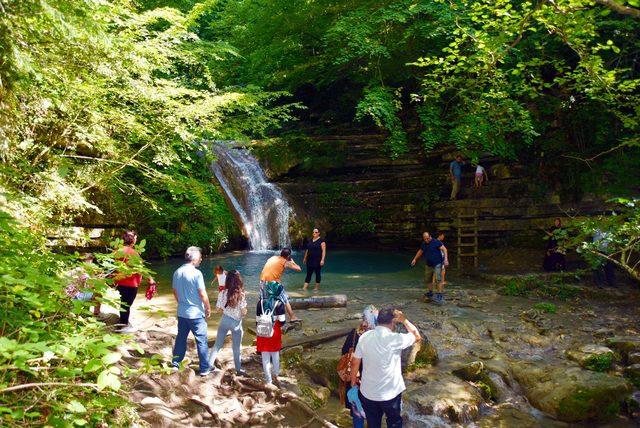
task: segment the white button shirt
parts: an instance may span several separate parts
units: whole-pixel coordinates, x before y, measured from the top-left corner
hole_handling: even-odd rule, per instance
[[[401,371],[401,351],[415,343],[415,336],[410,333],[396,333],[384,326],[378,326],[373,330],[367,331],[361,336],[355,349],[354,356],[362,360],[362,373],[360,390],[364,397],[373,401],[389,401],[405,390],[405,386]]]

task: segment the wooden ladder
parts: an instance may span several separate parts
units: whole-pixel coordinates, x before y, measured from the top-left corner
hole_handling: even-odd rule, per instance
[[[477,209],[464,211],[462,210],[458,211],[457,222],[457,268],[461,270],[462,258],[473,257],[474,268],[478,268],[478,213]]]

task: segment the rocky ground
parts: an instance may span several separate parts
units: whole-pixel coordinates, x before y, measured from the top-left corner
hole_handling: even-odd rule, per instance
[[[636,426],[640,396],[640,291],[630,286],[602,291],[581,282],[566,284],[567,280],[542,275],[521,280],[516,277],[485,277],[485,282],[453,278],[447,292],[447,304],[439,306],[423,301],[421,289],[378,290],[369,288],[351,291],[347,308],[300,311],[299,315],[305,319],[304,328],[288,335],[288,343],[312,340],[313,346],[296,346],[282,352],[285,369],[281,388],[267,389],[261,383],[262,370],[253,346],[243,347],[243,362],[251,377],[241,377],[233,375],[231,349],[226,347],[220,356],[221,370],[206,379],[196,376],[193,364],[182,371],[142,375],[133,382],[132,401],[140,405],[140,415],[153,426],[349,426],[350,419],[337,400],[339,388],[335,368],[344,338],[322,343],[313,340],[327,333],[357,325],[357,313],[367,304],[391,304],[403,310],[428,339],[421,348],[405,354],[407,389],[404,398],[407,427],[436,426],[524,427],[550,426]],[[150,354],[158,354],[163,361],[169,361],[176,319],[166,318],[137,333],[134,339]],[[514,288],[527,290],[527,297],[503,295]],[[251,344],[251,319],[245,325],[246,344]],[[139,357],[133,352],[124,359],[135,365]],[[192,345],[187,355],[197,360]]]

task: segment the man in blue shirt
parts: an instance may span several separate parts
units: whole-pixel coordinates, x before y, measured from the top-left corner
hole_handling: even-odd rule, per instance
[[[423,241],[420,247],[412,261],[410,266],[414,266],[422,255],[426,261],[424,279],[428,289],[426,297],[430,299],[433,297],[433,286],[437,280],[437,292],[434,301],[439,304],[444,303],[443,292],[442,267],[446,260],[448,260],[448,253],[446,247],[439,240],[432,238],[428,232],[423,232]]]
[[[202,272],[197,268],[202,260],[201,250],[197,247],[190,247],[186,250],[185,257],[186,263],[176,270],[173,276],[173,293],[178,305],[177,311],[178,321],[178,332],[173,350],[172,366],[178,368],[180,363],[184,358],[186,351],[188,334],[192,332],[195,338],[199,360],[199,376],[207,376],[211,370],[208,359],[207,324],[205,318],[209,318],[211,313],[210,303],[206,292]]]
[[[462,167],[464,164],[464,162],[461,155],[457,155],[454,161],[450,162],[450,173],[452,184],[452,189],[450,199],[453,200],[457,199],[457,195],[459,191],[461,183]]]

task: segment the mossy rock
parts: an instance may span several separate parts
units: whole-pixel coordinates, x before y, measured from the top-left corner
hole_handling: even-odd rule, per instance
[[[638,388],[640,388],[640,364],[633,364],[630,366],[625,368],[624,371],[624,377],[628,379],[631,382]]]
[[[294,346],[286,349],[281,352],[281,364],[283,368],[288,369],[299,367],[302,362],[304,350],[302,346]]]
[[[333,394],[338,395],[339,391],[340,380],[337,371],[337,366],[340,358],[322,358],[303,362],[302,362],[300,366],[303,371],[317,384],[328,388]]]
[[[576,350],[569,350],[565,353],[568,358],[578,363],[582,367],[588,370],[604,372],[610,369],[614,361],[617,357],[615,353],[610,349],[603,346],[592,344],[588,344]]]
[[[514,363],[512,368],[515,379],[519,382],[531,404],[535,407],[565,422],[576,422],[588,420],[604,421],[613,418],[620,410],[620,404],[632,389],[630,384],[623,378],[586,370],[576,367],[567,367],[538,364],[527,362]]]
[[[634,336],[617,336],[610,338],[606,340],[607,346],[620,352],[621,355],[627,360],[629,355],[633,353],[640,352],[640,337]]]
[[[480,380],[484,373],[485,368],[483,362],[479,361],[474,361],[459,368],[452,370],[452,374],[453,374],[462,379],[468,381],[475,381]]]

